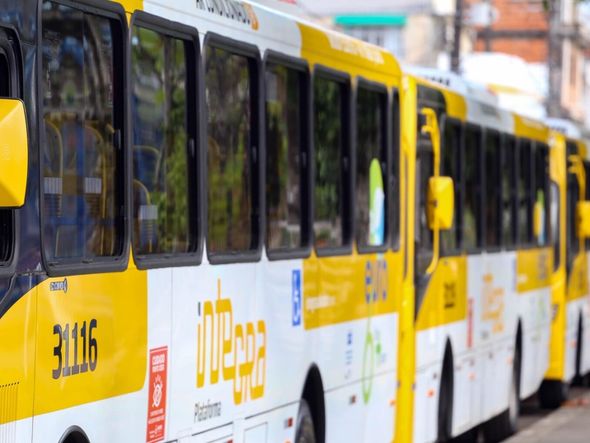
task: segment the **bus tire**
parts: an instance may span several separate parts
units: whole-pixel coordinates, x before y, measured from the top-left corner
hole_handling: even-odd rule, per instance
[[[557,380],[544,380],[539,390],[539,403],[542,409],[556,409],[562,405],[562,403],[566,401],[569,395],[569,385],[563,381]]]
[[[295,435],[295,443],[315,443],[317,442],[315,434],[314,425],[312,415],[310,409],[306,400],[301,398],[300,405],[297,419],[297,423]]]
[[[447,344],[444,356],[440,382],[438,408],[438,419],[437,443],[447,442],[451,439],[452,433],[453,396],[454,383],[453,374],[453,360],[451,348],[449,342]]]
[[[516,433],[518,428],[518,419],[520,411],[520,383],[521,353],[520,346],[516,346],[514,361],[509,391],[508,408],[504,412],[485,423],[483,427],[484,438],[486,443],[494,443],[499,442]]]
[[[577,335],[576,354],[575,367],[576,373],[574,381],[574,384],[578,386],[584,386],[586,381],[583,373],[582,372],[582,361],[583,339],[583,329],[582,316],[580,313],[579,317]]]

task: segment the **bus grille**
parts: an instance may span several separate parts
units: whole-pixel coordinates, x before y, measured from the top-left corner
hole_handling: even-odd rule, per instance
[[[0,384],[0,443],[16,442],[16,424],[17,410],[18,390],[19,382],[4,384]]]

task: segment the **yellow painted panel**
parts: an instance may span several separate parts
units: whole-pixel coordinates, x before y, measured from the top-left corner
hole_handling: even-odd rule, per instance
[[[88,275],[46,280],[38,286],[38,310],[43,313],[38,320],[36,353],[37,357],[35,407],[35,415],[136,391],[143,387],[146,373],[147,353],[147,275],[132,268],[125,272],[108,274]],[[84,372],[84,363],[88,364]]]
[[[4,411],[0,415],[0,424],[26,418],[32,416],[35,379],[34,375],[36,307],[36,287],[19,299],[0,319],[0,356],[0,397],[4,402],[0,409]],[[10,406],[13,401],[13,407]]]
[[[567,293],[567,300],[570,301],[581,298],[588,295],[587,258],[586,253],[579,253],[573,262],[571,270],[568,278]]]
[[[132,13],[136,10],[143,10],[143,5],[144,1],[142,0],[118,0],[117,3],[120,3],[124,8],[126,12],[131,13]]]
[[[318,28],[300,23],[298,23],[301,34],[301,56],[308,61],[311,68],[318,64],[350,74],[352,77],[361,76],[369,80],[381,83],[388,86],[398,85],[402,73],[399,64],[392,54],[378,47],[339,33],[327,30],[322,30]]]
[[[515,131],[515,135],[519,137],[525,137],[530,139],[539,141],[544,143],[548,143],[549,139],[549,128],[541,122],[531,119],[517,115],[514,115]]]
[[[420,308],[416,325],[416,330],[421,331],[447,324],[457,321],[466,319],[467,315],[467,300],[466,287],[467,265],[466,257],[447,257],[441,259],[437,268],[432,276],[427,288],[422,304]]]
[[[536,248],[532,249],[517,251],[517,292],[521,293],[545,287],[549,287],[551,283],[551,272],[553,265],[553,254],[551,248],[545,248],[539,249]]]
[[[401,292],[401,254],[396,253],[360,255],[355,254],[351,256],[319,258],[314,256],[305,260],[303,265],[304,325],[305,329],[312,329],[365,318],[372,316],[396,312],[399,308],[399,297],[395,296]]]

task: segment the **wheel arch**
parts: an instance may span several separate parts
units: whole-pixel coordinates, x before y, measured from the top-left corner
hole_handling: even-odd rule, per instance
[[[314,427],[314,429],[318,443],[325,443],[326,426],[326,422],[324,390],[322,378],[318,365],[312,364],[308,371],[302,394],[302,398],[306,400],[311,411]]]

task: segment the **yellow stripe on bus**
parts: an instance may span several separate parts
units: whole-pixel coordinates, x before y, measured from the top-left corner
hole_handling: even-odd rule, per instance
[[[550,248],[549,248],[521,250],[517,252],[517,292],[521,293],[550,286],[551,272],[553,265],[553,254]]]

